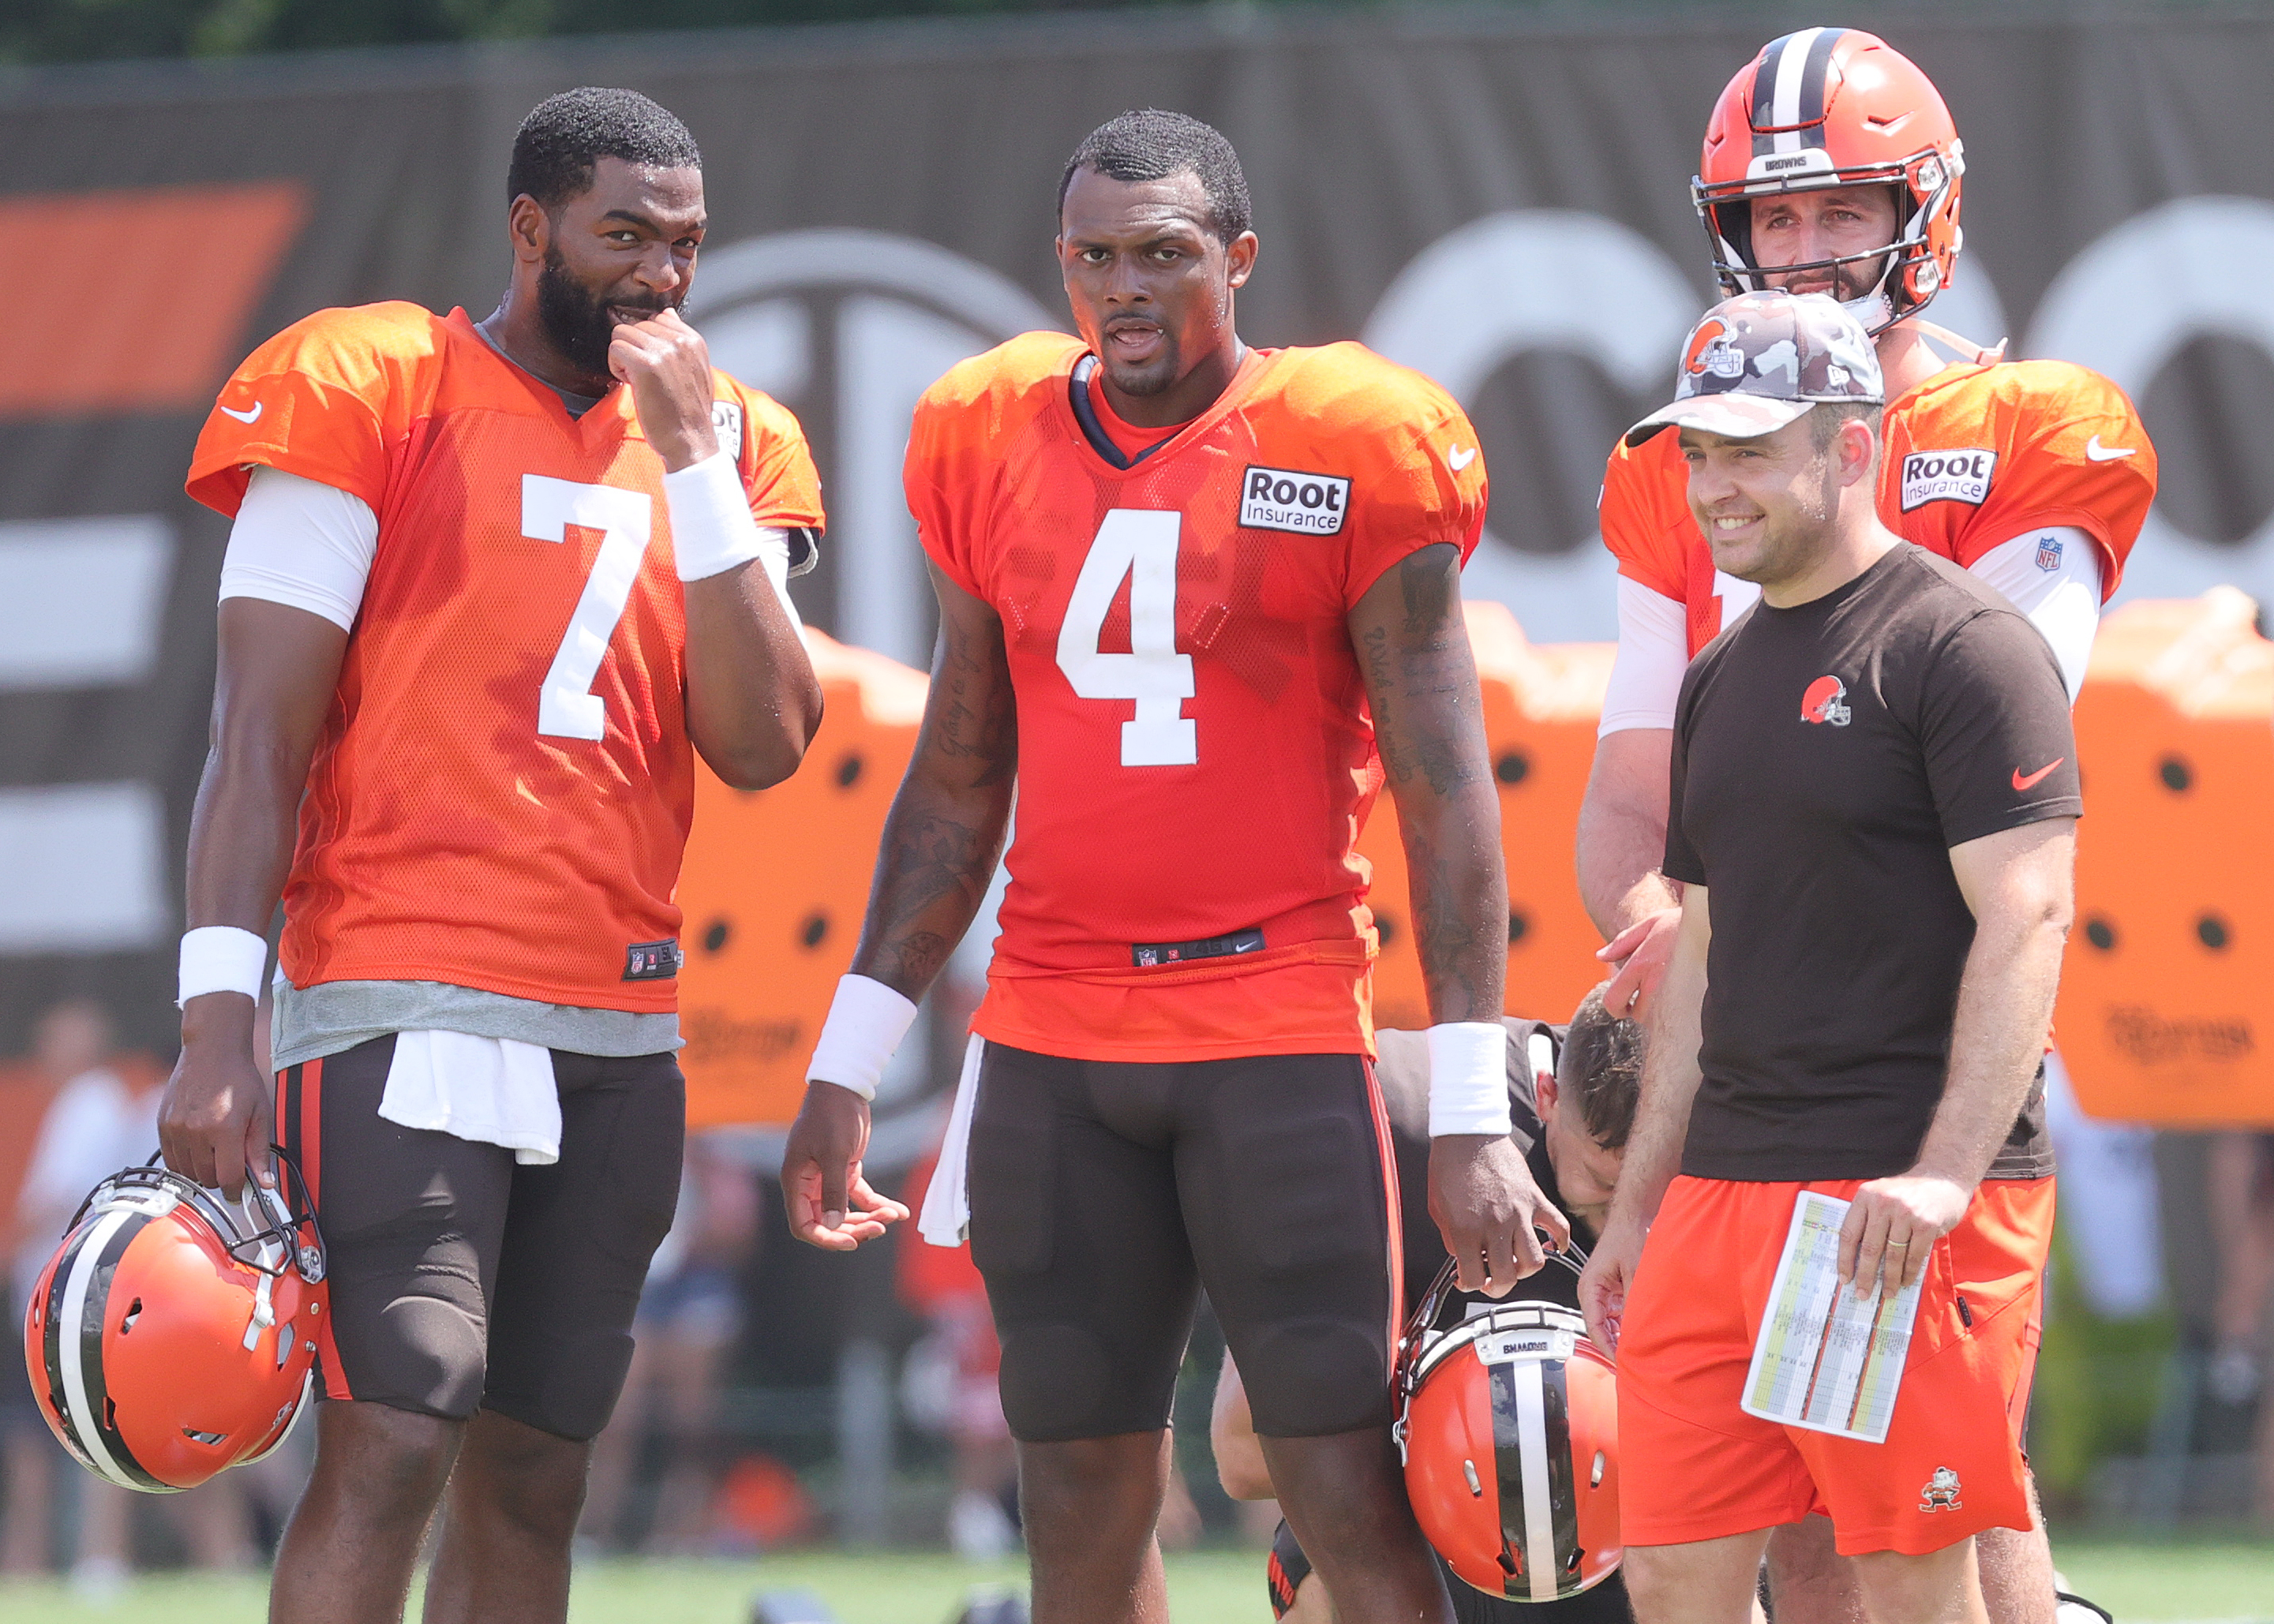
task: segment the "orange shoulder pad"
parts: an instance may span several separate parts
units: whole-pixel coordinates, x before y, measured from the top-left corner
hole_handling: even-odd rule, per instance
[[[244,495],[250,465],[271,466],[347,491],[377,510],[386,488],[387,447],[425,412],[437,387],[439,357],[449,341],[445,320],[413,303],[394,301],[316,312],[259,346],[226,383],[199,438],[186,488],[195,500],[232,516]]]
[[[2135,405],[2113,382],[2090,369],[2058,360],[2030,360],[1953,369],[1922,386],[1889,417],[1881,509],[1906,538],[1969,567],[1990,551],[2033,528],[2071,525],[2092,537],[2103,553],[2103,596],[2112,595],[2156,495],[2157,468],[2155,450]]]
[[[818,477],[802,428],[794,415],[767,395],[752,388],[723,372],[714,369],[715,398],[738,402],[745,422],[737,459],[757,523],[772,527],[824,529],[825,524]]]
[[[1679,604],[1687,602],[1690,553],[1699,538],[1686,500],[1687,466],[1681,456],[1678,433],[1668,429],[1630,448],[1621,440],[1608,459],[1599,501],[1599,526],[1606,545],[1618,561],[1619,573]]]

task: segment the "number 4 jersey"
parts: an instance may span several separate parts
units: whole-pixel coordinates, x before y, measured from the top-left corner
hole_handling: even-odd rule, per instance
[[[1276,1053],[1370,1052],[1368,867],[1352,846],[1383,780],[1347,614],[1386,569],[1420,547],[1449,543],[1465,558],[1480,537],[1487,485],[1475,434],[1457,404],[1434,384],[1353,344],[1252,353],[1209,410],[1132,461],[1096,423],[1086,377],[1095,365],[1076,339],[1035,333],[958,366],[925,395],[916,411],[905,479],[924,547],[945,576],[1000,614],[1018,709],[1018,822],[988,991],[974,1026],[990,1041],[1074,1059],[1175,1061]]]
[[[555,393],[493,351],[462,310],[442,319],[412,304],[391,303],[311,315],[260,347],[226,385],[199,441],[187,487],[199,501],[234,515],[255,465],[302,476],[358,497],[378,518],[377,549],[312,761],[285,899],[282,969],[295,985],[355,980],[431,981],[574,1007],[665,1013],[675,1008],[675,883],[692,810],[692,762],[683,709],[685,613],[669,543],[661,458],[644,441],[628,389],[619,387],[573,420]],[[740,470],[760,525],[805,529],[821,524],[817,480],[796,421],[769,399],[714,372],[721,447],[740,446]]]

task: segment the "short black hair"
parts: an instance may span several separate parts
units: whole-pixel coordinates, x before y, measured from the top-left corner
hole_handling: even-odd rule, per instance
[[[606,156],[651,168],[701,168],[701,154],[692,135],[678,117],[644,94],[623,88],[584,86],[549,96],[529,113],[516,132],[507,178],[508,201],[525,194],[550,211],[591,188],[596,161]]]
[[[1579,1110],[1588,1137],[1608,1150],[1623,1149],[1630,1134],[1638,1105],[1645,1042],[1643,1026],[1633,1019],[1613,1017],[1604,1001],[1605,982],[1590,990],[1573,1016],[1559,1061],[1559,1085]]]
[[[1060,213],[1074,175],[1083,168],[1124,182],[1151,181],[1189,172],[1197,177],[1208,199],[1210,229],[1226,245],[1252,227],[1252,212],[1246,184],[1239,158],[1230,141],[1212,126],[1182,113],[1150,108],[1127,111],[1094,130],[1076,148],[1065,167],[1058,199]]]

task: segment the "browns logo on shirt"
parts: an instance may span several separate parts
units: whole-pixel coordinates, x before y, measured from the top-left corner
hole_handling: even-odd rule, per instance
[[[1466,557],[1480,535],[1487,488],[1475,434],[1457,404],[1433,383],[1354,344],[1249,352],[1231,386],[1207,411],[1134,460],[1101,451],[1075,412],[1079,340],[1034,333],[958,366],[919,403],[905,471],[907,493],[926,552],[951,580],[1000,613],[1017,705],[1020,760],[1016,837],[987,994],[974,1025],[989,1040],[1073,1058],[1172,1061],[1274,1053],[1370,1053],[1368,867],[1352,846],[1383,780],[1346,615],[1387,568],[1419,548],[1447,542]]]
[[[2089,369],[2059,361],[2025,361],[1948,367],[1887,404],[1879,500],[1881,520],[1900,537],[1968,568],[1991,550],[2037,526],[2074,526],[2090,537],[2100,550],[2103,602],[2113,593],[2156,492],[2156,455],[2133,404],[2112,382]],[[1600,503],[1600,530],[1623,575],[1686,607],[1689,652],[1693,657],[1725,627],[1711,550],[1686,504],[1687,470],[1676,434],[1668,432],[1630,449],[1622,443],[1609,458]]]
[[[683,711],[685,603],[672,558],[660,457],[644,442],[629,389],[619,388],[573,420],[555,393],[495,353],[461,309],[444,318],[403,302],[312,314],[261,346],[232,376],[200,436],[187,485],[192,498],[232,516],[260,464],[323,483],[360,498],[379,519],[375,559],[311,767],[285,904],[281,967],[295,985],[347,980],[428,980],[576,1007],[665,1013],[675,1006],[675,982],[659,974],[634,976],[634,949],[665,944],[680,927],[673,894],[692,809],[692,758]],[[799,529],[822,523],[817,478],[796,421],[771,400],[714,372],[722,425],[742,424],[740,469],[759,524]]]

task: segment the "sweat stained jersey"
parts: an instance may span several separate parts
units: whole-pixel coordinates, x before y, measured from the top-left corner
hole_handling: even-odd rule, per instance
[[[685,605],[673,560],[661,459],[645,442],[628,387],[619,387],[574,420],[553,392],[493,352],[462,310],[443,318],[408,303],[318,312],[260,347],[226,385],[200,438],[187,485],[192,497],[229,515],[243,500],[251,467],[265,465],[331,485],[363,500],[379,519],[376,554],[311,765],[284,904],[281,967],[294,986],[343,981],[428,981],[578,1008],[666,1013],[676,1007],[677,872],[692,814],[692,758],[684,711]],[[822,523],[817,480],[799,426],[784,409],[719,372],[713,414],[762,525],[796,529]]]
[[[1475,434],[1457,403],[1428,380],[1352,344],[1251,353],[1224,396],[1165,441],[1122,467],[1087,435],[1075,410],[1079,341],[1034,333],[958,366],[927,394],[916,411],[905,479],[923,545],[944,575],[1001,615],[1019,718],[1017,831],[979,1034],[1009,1046],[1074,1059],[1171,1061],[1269,1054],[1371,1052],[1369,865],[1352,848],[1383,779],[1346,615],[1389,567],[1433,543],[1473,550],[1487,493]]]
[[[2133,404],[2112,382],[2089,369],[2058,360],[1951,366],[1907,391],[1886,406],[1879,496],[1880,519],[1894,534],[1968,568],[1993,549],[2035,528],[2074,527],[2090,537],[2100,552],[2103,602],[2113,593],[2156,492],[2157,455]],[[1689,650],[1693,657],[1731,622],[1722,593],[1736,583],[1716,575],[1709,545],[1690,514],[1686,496],[1688,473],[1676,433],[1669,430],[1630,448],[1622,443],[1609,459],[1600,501],[1600,530],[1623,575],[1685,606]],[[1737,607],[1752,600],[1747,586]]]

